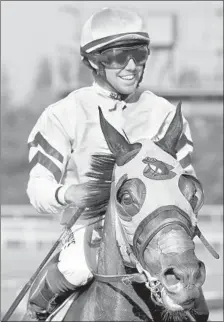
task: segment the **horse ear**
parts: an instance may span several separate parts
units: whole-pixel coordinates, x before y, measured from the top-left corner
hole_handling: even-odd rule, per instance
[[[100,121],[101,128],[103,133],[109,149],[113,154],[115,156],[117,165],[121,166],[123,165],[130,160],[130,156],[133,158],[138,152],[141,147],[141,143],[136,143],[132,144],[127,141],[124,136],[119,133],[104,117],[101,109],[98,105]],[[136,153],[133,152],[136,151]]]
[[[183,129],[183,119],[181,111],[181,108],[182,102],[180,101],[177,106],[175,115],[168,128],[163,138],[155,143],[157,145],[163,149],[165,151],[175,157],[176,157],[177,150],[176,150],[178,142],[182,133]]]

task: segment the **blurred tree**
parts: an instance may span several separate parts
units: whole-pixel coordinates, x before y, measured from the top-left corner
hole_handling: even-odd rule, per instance
[[[71,65],[68,59],[63,58],[63,59],[60,60],[60,64],[59,69],[60,75],[63,81],[64,82],[69,86],[71,80],[70,79],[70,71]]]
[[[182,70],[181,70],[178,76],[177,81],[177,85],[182,88],[200,88],[200,78],[199,71],[198,71],[193,68],[186,68]]]
[[[36,77],[35,86],[36,89],[49,88],[52,86],[52,70],[50,62],[48,57],[42,57],[39,64],[38,68],[38,72]]]
[[[3,114],[1,115],[5,114],[5,112],[7,109],[11,104],[11,95],[10,80],[8,72],[5,66],[2,66],[1,79],[1,104],[2,110],[1,108]]]
[[[91,70],[81,62],[80,62],[79,66],[78,79],[78,87],[80,87],[91,86],[93,82],[93,76]]]
[[[205,194],[205,204],[223,204],[223,134],[223,122],[222,118],[218,115],[211,115],[201,114],[199,115],[194,115],[188,116],[188,119],[191,129],[194,145],[193,163],[195,167],[197,175],[199,179],[202,183],[204,188]]]
[[[2,106],[4,106],[2,116],[2,147],[1,145],[2,159],[1,165],[2,173],[2,185],[5,189],[2,189],[2,203],[10,203],[14,204],[25,203],[29,203],[26,193],[26,188],[28,177],[29,166],[28,161],[27,139],[30,132],[42,111],[46,107],[54,101],[54,96],[51,89],[52,79],[52,73],[50,63],[47,57],[43,57],[38,66],[35,84],[32,91],[26,101],[26,102],[19,106],[13,106],[11,99],[11,93],[9,79],[7,70],[2,70],[1,78],[2,84],[1,99],[2,97]]]
[[[45,56],[43,57],[42,57],[37,67],[35,80],[33,88],[31,92],[27,98],[26,104],[30,111],[33,116],[33,122],[37,119],[40,114],[43,110],[45,108],[49,105],[53,103],[55,99],[55,95],[53,87],[53,74],[52,65],[50,61],[49,57]],[[33,126],[35,124],[34,123],[31,125]]]

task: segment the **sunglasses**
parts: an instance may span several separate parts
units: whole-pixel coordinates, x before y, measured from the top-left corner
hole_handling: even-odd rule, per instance
[[[146,62],[148,58],[149,54],[149,49],[147,45],[143,45],[139,46],[140,45],[133,47],[129,47],[111,48],[104,51],[99,54],[98,53],[94,54],[94,59],[95,59],[97,63],[102,63],[106,68],[113,69],[117,69],[125,67],[130,59],[132,59],[135,61],[136,65],[144,65]]]

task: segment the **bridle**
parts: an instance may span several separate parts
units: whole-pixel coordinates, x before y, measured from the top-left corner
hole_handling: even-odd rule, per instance
[[[169,205],[167,206],[163,206],[158,208],[143,219],[138,226],[135,232],[133,240],[133,251],[135,255],[144,267],[144,262],[143,255],[146,248],[150,243],[155,236],[164,228],[175,224],[181,226],[186,232],[192,240],[194,237],[194,228],[189,217],[186,213],[176,206]],[[170,211],[172,212],[172,216],[170,216]]]
[[[148,270],[144,269],[145,264],[144,262],[143,255],[146,247],[159,232],[166,227],[173,225],[180,225],[187,233],[193,241],[195,236],[198,236],[209,251],[215,258],[219,258],[219,256],[202,234],[198,227],[193,225],[189,216],[179,208],[175,206],[162,206],[149,215],[141,221],[135,232],[133,240],[133,247],[131,247],[127,240],[126,236],[121,225],[118,220],[116,220],[124,244],[122,245],[123,249],[129,257],[131,261],[137,269],[138,273],[117,275],[105,275],[93,273],[95,280],[105,283],[110,283],[121,282],[126,285],[129,285],[133,283],[144,283],[147,289],[149,289],[151,298],[154,303],[159,306],[165,306],[161,297],[161,292],[163,291],[164,287],[158,278],[153,276]],[[172,217],[167,217],[166,211],[175,210],[172,214]],[[195,321],[194,317],[188,312],[186,313],[191,321]]]

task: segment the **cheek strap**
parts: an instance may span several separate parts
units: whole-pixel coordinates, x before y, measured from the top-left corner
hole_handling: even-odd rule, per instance
[[[198,227],[197,225],[195,228],[195,236],[199,236],[198,237],[206,248],[215,259],[219,259],[220,256],[219,255],[207,240]]]

